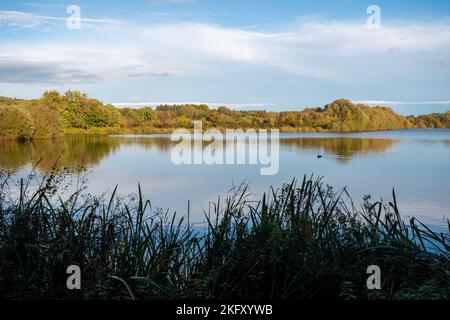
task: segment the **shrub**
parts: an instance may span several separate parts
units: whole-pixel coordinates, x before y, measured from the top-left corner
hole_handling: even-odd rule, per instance
[[[31,117],[29,113],[24,109],[14,106],[0,106],[0,139],[4,139],[8,140],[11,139],[28,140],[32,138],[34,130],[34,125]]]
[[[33,120],[34,126],[33,138],[36,139],[51,138],[61,137],[64,131],[63,125],[61,121],[59,113],[56,109],[40,104],[29,107],[29,112]]]

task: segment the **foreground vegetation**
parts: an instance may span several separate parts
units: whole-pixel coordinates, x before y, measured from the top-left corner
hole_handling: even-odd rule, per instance
[[[308,108],[302,111],[292,112],[246,111],[234,111],[224,107],[210,109],[205,105],[179,105],[175,106],[165,105],[158,106],[155,110],[149,107],[139,109],[125,108],[116,108],[111,105],[106,105],[79,92],[69,91],[62,95],[55,91],[45,92],[41,99],[27,100],[0,98],[0,139],[28,139],[51,138],[59,136],[64,132],[104,134],[117,133],[168,133],[177,128],[193,128],[193,121],[202,120],[204,128],[278,128],[283,132],[351,132],[419,128],[450,128],[450,110],[445,113],[405,117],[395,113],[392,109],[385,107],[371,107],[342,99],[334,101],[323,108]]]
[[[50,299],[277,299],[450,299],[450,223],[448,233],[438,234],[413,218],[407,224],[401,219],[394,192],[391,203],[372,202],[368,196],[360,208],[355,207],[344,190],[338,193],[318,179],[305,178],[298,183],[294,181],[264,195],[259,202],[250,202],[245,187],[217,203],[212,211],[205,214],[205,227],[189,225],[189,213],[184,217],[154,212],[149,202],[142,197],[141,188],[135,197],[122,198],[113,193],[107,198],[82,195],[82,187],[64,200],[59,196],[66,180],[64,175],[48,175],[41,180],[33,175],[17,183],[9,173],[3,172],[0,177],[0,298],[7,299],[43,298]],[[70,291],[66,287],[66,267],[74,264],[80,266],[82,273],[82,289]],[[367,267],[374,264],[381,267],[381,290],[366,290]]]

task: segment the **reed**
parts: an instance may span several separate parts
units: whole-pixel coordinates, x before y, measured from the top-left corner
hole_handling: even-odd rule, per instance
[[[251,201],[245,187],[224,199],[218,199],[205,214],[205,227],[192,226],[189,209],[185,216],[154,210],[148,200],[144,199],[140,185],[135,196],[119,197],[115,188],[109,197],[87,195],[82,186],[68,196],[61,196],[67,177],[63,174],[51,174],[41,178],[34,172],[17,182],[13,173],[0,172],[0,299],[249,299],[300,300],[321,299],[450,299],[450,232],[438,233],[414,218],[406,222],[401,218],[394,191],[391,203],[375,202],[366,196],[361,205],[355,205],[344,188],[338,193],[319,178],[305,177],[272,190],[257,202]],[[66,289],[66,267],[73,264],[80,266],[82,273],[82,290]],[[367,267],[374,264],[380,266],[382,273],[382,289],[373,291],[366,288]]]

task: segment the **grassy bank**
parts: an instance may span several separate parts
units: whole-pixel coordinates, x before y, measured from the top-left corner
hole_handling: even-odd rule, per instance
[[[196,227],[189,224],[189,214],[184,217],[152,211],[150,202],[143,198],[140,187],[135,197],[122,198],[113,193],[107,197],[84,196],[81,188],[63,201],[59,196],[67,183],[64,175],[50,175],[40,180],[32,175],[26,180],[15,182],[9,173],[3,172],[0,176],[0,299],[15,299],[31,298],[62,299],[266,299],[450,299],[450,223],[448,234],[437,234],[413,218],[407,223],[401,219],[394,192],[390,203],[372,202],[369,196],[365,198],[362,205],[354,206],[345,191],[337,193],[319,179],[307,178],[287,184],[263,196],[259,202],[250,202],[245,188],[216,204],[212,212],[205,214],[205,227]],[[80,266],[82,273],[82,290],[69,291],[66,287],[66,267],[73,264]],[[377,264],[381,269],[381,290],[366,290],[367,266]],[[38,187],[30,188],[37,179]]]

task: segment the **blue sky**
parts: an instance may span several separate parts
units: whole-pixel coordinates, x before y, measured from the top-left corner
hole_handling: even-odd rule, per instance
[[[450,1],[380,1],[349,0],[333,1],[179,0],[79,1],[1,1],[0,9],[0,95],[27,98],[40,96],[43,91],[51,89],[63,90],[76,89],[107,102],[122,105],[136,105],[179,102],[198,102],[242,108],[260,108],[274,110],[298,110],[308,106],[321,106],[337,98],[344,97],[360,102],[389,105],[402,114],[419,114],[450,110]],[[68,5],[77,5],[81,11],[81,28],[76,30],[67,29]],[[367,7],[377,4],[381,13],[380,29],[367,28]]]

